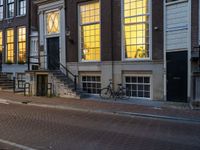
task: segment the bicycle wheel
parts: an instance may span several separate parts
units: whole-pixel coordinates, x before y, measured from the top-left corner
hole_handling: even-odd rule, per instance
[[[130,91],[128,89],[124,88],[122,88],[119,92],[119,96],[118,94],[119,99],[125,100],[130,98],[131,94],[130,96]]]
[[[111,98],[111,93],[109,89],[108,88],[105,88],[101,89],[100,93],[100,97],[104,99],[108,99]]]

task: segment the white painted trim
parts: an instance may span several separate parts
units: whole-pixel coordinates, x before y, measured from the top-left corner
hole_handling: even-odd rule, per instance
[[[122,74],[123,80],[122,82],[124,86],[126,82],[125,79],[125,77],[149,77],[150,79],[150,98],[146,98],[144,97],[145,98],[139,97],[134,97],[132,98],[142,99],[153,100],[153,79],[152,74],[146,73],[148,74],[137,73],[139,74],[133,74],[135,73],[131,74],[129,73],[126,73]]]
[[[192,72],[190,71],[192,71],[191,66],[191,53],[192,49],[190,48],[192,48],[191,37],[192,34],[191,29],[191,24],[192,26],[191,22],[192,12],[191,14],[192,8],[191,9],[192,5],[191,0],[189,0],[188,3],[188,17],[189,15],[188,20],[188,81],[187,94],[188,98],[191,98],[191,83],[192,79],[191,81],[192,76]]]
[[[164,0],[165,4],[166,5],[172,5],[180,3],[187,2],[189,0],[179,0],[172,2],[170,2],[166,3],[165,1],[167,0]]]
[[[163,92],[164,96],[164,99],[166,102],[167,98],[167,66],[166,53],[167,49],[166,48],[166,40],[167,42],[166,37],[166,26],[167,28],[166,23],[166,3],[165,5],[166,1],[164,0],[163,3],[164,10],[163,8],[164,13],[162,14],[164,14],[163,19],[163,23],[164,29],[163,27],[164,37],[164,42],[163,46],[164,50],[163,54],[164,58],[164,94]]]
[[[152,0],[148,0],[148,4],[149,12],[147,13],[149,16],[149,57],[147,58],[125,58],[125,48],[124,37],[125,39],[124,34],[124,0],[121,0],[121,60],[124,61],[147,61],[152,60],[152,29],[153,31],[152,26]]]

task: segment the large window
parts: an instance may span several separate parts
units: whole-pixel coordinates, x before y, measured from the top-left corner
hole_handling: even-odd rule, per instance
[[[131,97],[142,98],[150,98],[151,96],[151,86],[150,77],[148,76],[125,76],[125,81],[126,87],[131,93]]]
[[[25,15],[26,13],[26,0],[19,0],[18,5],[18,15]]]
[[[91,76],[85,75],[87,76],[82,76],[82,90],[87,93],[94,94],[98,94],[100,93],[101,85],[101,78],[100,76],[92,75]]]
[[[3,0],[0,0],[0,20],[4,19],[3,18]]]
[[[0,55],[2,53],[3,49],[3,34],[1,30],[0,32]]]
[[[79,22],[80,28],[80,36],[81,60],[84,61],[100,61],[100,3],[95,1],[96,2],[85,3],[80,5],[79,8],[80,14],[79,18],[80,18]]]
[[[124,22],[123,28],[124,26],[123,32],[124,30],[124,55],[125,59],[134,59],[149,58],[149,13],[148,4],[149,0],[123,0],[124,2],[124,18],[123,22]]]
[[[22,64],[26,62],[26,29],[25,27],[22,27],[18,28],[18,63],[22,63]]]
[[[47,26],[46,24],[47,29],[46,27],[47,34],[52,34],[59,33],[60,31],[60,22],[59,24],[60,20],[59,13],[60,15],[59,11],[54,11],[52,12],[47,13],[46,18]]]
[[[14,0],[7,0],[7,17],[9,18],[14,17]]]
[[[7,45],[7,50],[6,55],[7,53],[6,63],[14,63],[14,30],[12,29],[8,29],[7,32],[6,36],[8,37],[6,37],[7,41],[6,39],[7,42],[6,47]]]

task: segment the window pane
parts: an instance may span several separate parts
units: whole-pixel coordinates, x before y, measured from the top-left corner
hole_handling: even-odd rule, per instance
[[[60,31],[60,22],[59,15],[59,11],[56,11],[48,13],[46,17],[47,25],[47,34],[59,33]]]
[[[82,60],[86,60],[93,61],[93,60],[98,61],[100,60],[100,7],[99,2],[91,2],[93,3],[88,3],[80,5],[80,18],[81,38],[80,36],[81,42],[81,46]]]
[[[7,42],[7,54],[6,52],[7,56],[7,60],[6,58],[7,63],[13,63],[14,61],[14,30],[12,29],[8,29],[7,32],[6,36],[7,34],[7,40],[6,38]]]
[[[84,92],[89,93],[95,94],[99,94],[101,87],[101,77],[99,76],[82,76],[82,88]]]
[[[148,10],[148,0],[124,0],[124,40],[125,54],[125,58],[148,58],[149,56],[149,45],[148,47],[149,41],[149,29]]]
[[[26,28],[24,27],[20,27],[22,28],[18,28],[18,63],[25,63],[26,61]]]

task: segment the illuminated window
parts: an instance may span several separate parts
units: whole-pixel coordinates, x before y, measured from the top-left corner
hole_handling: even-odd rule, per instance
[[[7,17],[9,18],[14,17],[14,0],[7,0]]]
[[[26,61],[26,29],[25,27],[21,27],[19,28],[18,29],[18,63],[25,63]]]
[[[6,36],[7,34],[6,40],[7,38],[6,42],[7,40],[7,46],[6,44],[7,48],[7,54],[6,52],[7,56],[7,60],[6,58],[7,63],[14,63],[14,30],[13,29],[8,29],[7,32]]]
[[[0,20],[4,19],[3,18],[3,0],[0,0]]]
[[[1,30],[0,32],[0,53],[2,53],[3,47],[2,48],[3,44],[3,35]]]
[[[79,23],[80,21],[80,26],[81,34],[80,32],[81,55],[82,55],[81,60],[86,61],[100,61],[100,3],[98,2],[90,2],[92,3],[87,3],[80,5],[79,9],[80,13],[80,18]]]
[[[59,15],[59,11],[55,11],[47,13],[47,18],[46,16],[47,24],[47,34],[53,34],[61,32],[58,30],[60,30]]]
[[[126,59],[134,59],[149,58],[149,17],[148,0],[124,0],[124,45],[125,53],[124,55]]]
[[[21,15],[25,15],[26,13],[26,0],[19,0],[18,5],[18,14]]]

